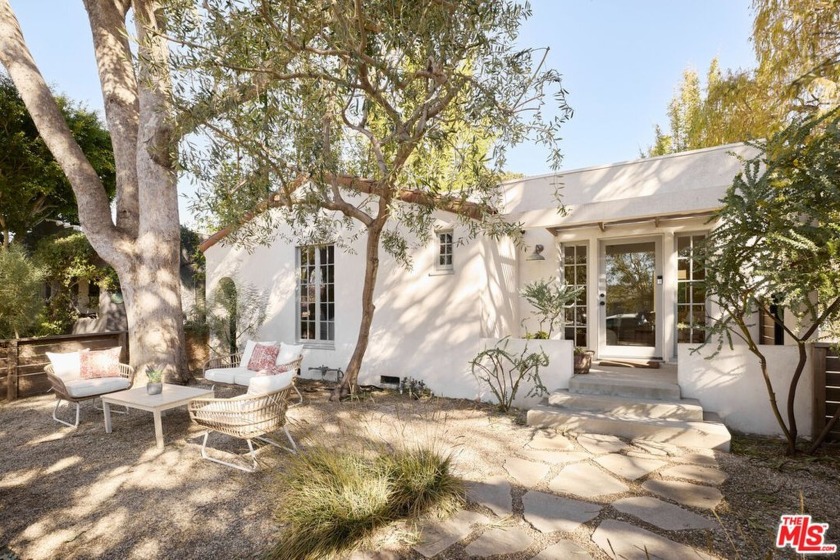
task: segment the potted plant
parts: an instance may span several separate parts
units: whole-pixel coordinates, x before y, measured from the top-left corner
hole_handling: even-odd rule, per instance
[[[162,366],[156,365],[149,365],[146,370],[147,382],[146,388],[149,395],[154,395],[161,394],[163,385],[162,380],[164,371]]]
[[[519,293],[534,308],[533,315],[537,317],[539,332],[533,338],[541,338],[550,339],[555,330],[564,324],[564,313],[569,305],[573,303],[582,292],[582,287],[573,287],[565,284],[561,284],[555,280],[549,279],[535,281],[525,285]],[[544,337],[539,335],[545,333]]]
[[[575,347],[574,352],[574,374],[579,375],[588,373],[590,369],[594,352],[581,347]]]

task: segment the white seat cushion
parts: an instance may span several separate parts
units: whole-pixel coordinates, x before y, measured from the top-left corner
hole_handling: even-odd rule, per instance
[[[130,388],[131,384],[127,378],[119,377],[101,377],[103,378],[83,379],[78,379],[71,381],[65,381],[65,385],[70,396],[77,398],[122,390]]]
[[[248,386],[251,379],[259,374],[259,372],[251,370],[245,370],[244,372],[236,373],[234,377],[234,383],[238,385]]]
[[[238,367],[236,368],[222,368],[208,369],[204,374],[205,379],[216,382],[221,383],[234,384],[236,375],[249,371],[244,367]]]
[[[265,376],[255,376],[251,378],[248,387],[247,395],[258,395],[272,393],[286,388],[292,385],[294,374],[293,370],[281,374]]]

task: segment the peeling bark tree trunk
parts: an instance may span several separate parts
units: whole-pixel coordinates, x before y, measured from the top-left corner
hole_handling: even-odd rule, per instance
[[[144,365],[155,363],[165,365],[170,380],[187,381],[179,275],[180,237],[174,157],[175,138],[172,133],[167,44],[156,32],[162,31],[158,15],[159,5],[156,0],[86,0],[105,105],[106,118],[111,135],[117,169],[117,216],[114,222],[103,185],[73,137],[26,44],[8,0],[0,0],[0,62],[6,67],[47,146],[66,175],[76,196],[82,228],[97,253],[116,270],[124,295],[128,323],[132,365],[138,368],[137,383],[145,382]],[[133,18],[136,23],[138,57],[131,52],[126,24],[129,8],[133,8]]]

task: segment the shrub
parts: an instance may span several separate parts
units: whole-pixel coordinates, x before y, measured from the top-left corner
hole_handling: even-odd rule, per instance
[[[541,379],[539,373],[540,367],[546,367],[549,363],[548,356],[541,350],[537,352],[529,352],[527,343],[523,348],[521,352],[517,353],[509,350],[510,337],[505,337],[493,347],[484,350],[477,355],[470,363],[472,374],[481,382],[488,387],[496,398],[500,409],[504,412],[509,411],[521,385],[526,384],[529,388],[527,396],[542,395],[548,392]]]
[[[43,305],[41,291],[43,280],[43,271],[28,258],[22,249],[13,245],[7,248],[0,248],[0,338],[5,338],[25,336],[29,334]]]
[[[425,449],[387,453],[339,452],[334,448],[316,447],[292,458],[284,482],[285,486],[276,516],[279,523],[285,527],[280,540],[268,553],[268,558],[285,559],[316,559],[336,557],[358,547],[378,529],[395,521],[434,510],[452,511],[461,500],[462,483],[450,473],[450,458]]]

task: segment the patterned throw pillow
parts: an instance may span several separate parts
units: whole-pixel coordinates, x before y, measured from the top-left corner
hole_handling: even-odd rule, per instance
[[[118,365],[121,351],[121,347],[116,347],[106,350],[84,352],[80,354],[80,375],[82,379],[90,379],[110,377],[119,377],[119,371]]]
[[[279,350],[278,346],[270,345],[256,344],[251,357],[247,364],[247,368],[248,370],[260,372],[264,370],[268,370],[274,366]]]

